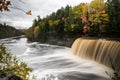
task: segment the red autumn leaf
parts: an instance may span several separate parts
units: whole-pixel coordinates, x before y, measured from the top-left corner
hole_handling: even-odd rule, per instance
[[[10,1],[6,1],[6,5],[11,5],[11,2]]]
[[[4,10],[7,11],[8,11],[8,7],[6,6],[4,6]]]
[[[0,11],[2,11],[2,7],[0,7]]]

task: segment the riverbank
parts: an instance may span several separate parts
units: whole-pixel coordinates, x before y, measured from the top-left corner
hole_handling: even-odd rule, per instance
[[[47,44],[56,45],[62,46],[71,47],[74,41],[74,40],[69,39],[63,40],[57,39],[53,39],[55,40],[50,40],[46,42]]]
[[[51,39],[45,42],[47,44],[56,45],[69,47],[70,48],[71,47],[73,43],[77,38],[75,38],[71,39],[73,38],[67,38],[61,39],[55,38],[57,39]],[[85,37],[87,36],[81,36],[83,37],[78,37],[78,38],[89,39],[94,39],[92,40],[98,39],[111,40],[116,41],[120,41],[120,38],[118,37],[97,37],[99,36],[95,37],[87,37],[89,36]],[[13,38],[17,38],[26,37],[24,35],[20,35],[22,36],[10,37]],[[7,39],[8,38],[3,38],[3,39]],[[33,40],[32,42],[34,42]],[[43,42],[43,44],[44,44],[44,43]],[[2,40],[2,39],[1,39],[1,40]]]
[[[49,40],[46,42],[47,44],[56,45],[62,46],[71,47],[73,43],[77,38],[76,39],[73,39],[68,38],[64,39],[53,39]],[[118,37],[88,37],[82,36],[84,37],[78,37],[78,38],[89,39],[94,39],[92,40],[99,39],[109,40],[112,41],[110,40],[115,41],[120,41],[120,38]]]

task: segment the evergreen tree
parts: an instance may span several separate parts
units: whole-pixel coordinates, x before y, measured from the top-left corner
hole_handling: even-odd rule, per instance
[[[115,34],[119,35],[120,33],[120,0],[107,0],[106,5],[107,3],[107,10],[109,17],[110,22],[109,23],[109,33],[112,34],[113,34],[117,35]]]

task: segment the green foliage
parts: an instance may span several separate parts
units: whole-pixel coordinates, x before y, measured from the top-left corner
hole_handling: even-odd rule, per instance
[[[59,39],[64,40],[68,38],[74,38],[86,35],[89,36],[101,36],[113,34],[118,35],[119,32],[120,34],[120,25],[119,21],[120,17],[120,8],[119,10],[120,1],[118,0],[109,0],[106,2],[103,0],[93,0],[92,2],[88,4],[86,3],[82,3],[74,7],[68,6],[68,5],[64,8],[59,9],[55,12],[54,12],[50,15],[45,18],[41,19],[39,15],[39,18],[34,20],[33,23],[33,24],[29,30],[28,29],[27,35],[29,40],[37,41],[42,42],[46,42],[50,40],[51,39]],[[39,29],[36,30],[36,26],[39,26]],[[107,6],[106,4],[107,2]],[[116,7],[117,6],[119,7]]]
[[[120,0],[107,0],[106,4],[107,12],[108,13],[110,22],[109,23],[109,33],[112,34],[116,34],[114,35],[119,34],[120,34]]]
[[[34,27],[30,27],[26,32],[25,34],[28,39],[28,40],[33,41],[34,41]]]
[[[78,16],[81,17],[79,16],[83,14],[83,12],[86,12],[82,9],[85,7],[81,7],[85,4],[83,3],[82,3],[78,5],[73,8],[73,11],[74,15],[78,17]]]
[[[14,56],[9,52],[8,51],[3,45],[0,45],[0,72],[1,70],[0,74],[2,72],[9,74],[16,75],[20,77],[24,80],[30,80],[30,75],[29,75],[32,70],[32,68],[28,67],[26,63],[18,60],[16,56]],[[32,80],[34,80],[33,78]]]
[[[106,13],[106,9],[104,0],[93,0],[89,5],[89,20],[91,23],[91,27],[90,28],[92,29],[89,29],[93,31],[90,31],[90,34],[99,35],[101,35],[108,32],[107,30],[109,21],[108,13]]]
[[[82,30],[81,21],[80,17],[74,17],[75,14],[74,13],[72,7],[67,5],[64,9],[63,7],[60,9],[56,11],[58,12],[55,12],[45,18],[41,19],[39,16],[39,19],[35,19],[31,28],[29,28],[29,29],[26,34],[26,35],[28,38],[30,40],[42,42],[46,42],[50,39],[64,39],[68,37],[76,37],[77,36],[82,34]],[[67,36],[67,37],[63,37],[66,36]]]

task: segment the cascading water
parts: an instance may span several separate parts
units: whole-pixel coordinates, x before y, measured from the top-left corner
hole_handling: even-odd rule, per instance
[[[74,54],[83,58],[86,58],[91,59],[104,64],[108,66],[111,66],[111,64],[114,64],[115,67],[120,67],[120,42],[118,41],[110,41],[101,39],[99,40],[86,39],[78,38],[80,39],[76,39],[72,46],[72,51]]]
[[[17,55],[18,58],[23,60],[28,63],[29,66],[33,68],[33,73],[32,71],[31,75],[35,75],[37,78],[37,80],[108,80],[110,79],[108,75],[104,72],[106,71],[110,73],[112,70],[105,66],[97,63],[93,61],[89,60],[82,59],[76,56],[72,53],[71,52],[71,48],[69,48],[62,46],[58,46],[45,44],[41,44],[36,42],[27,42],[27,39],[25,38],[9,38],[7,39],[2,39],[1,38],[0,43],[4,43],[4,44],[12,53],[13,54]],[[78,52],[77,50],[80,48],[80,45],[79,47],[76,45],[85,44],[80,42],[76,40],[72,47],[73,50]],[[81,50],[82,53],[85,53],[84,49],[85,49],[85,47],[81,46]],[[92,52],[92,49],[89,50],[88,48],[87,48],[89,51],[87,52]],[[93,54],[89,54],[88,58],[90,56]],[[84,54],[85,57],[88,54]],[[89,43],[90,44],[86,44],[87,45],[91,44]],[[77,53],[79,54],[81,53]],[[84,40],[83,41],[84,43]],[[95,54],[94,55],[95,57]]]

